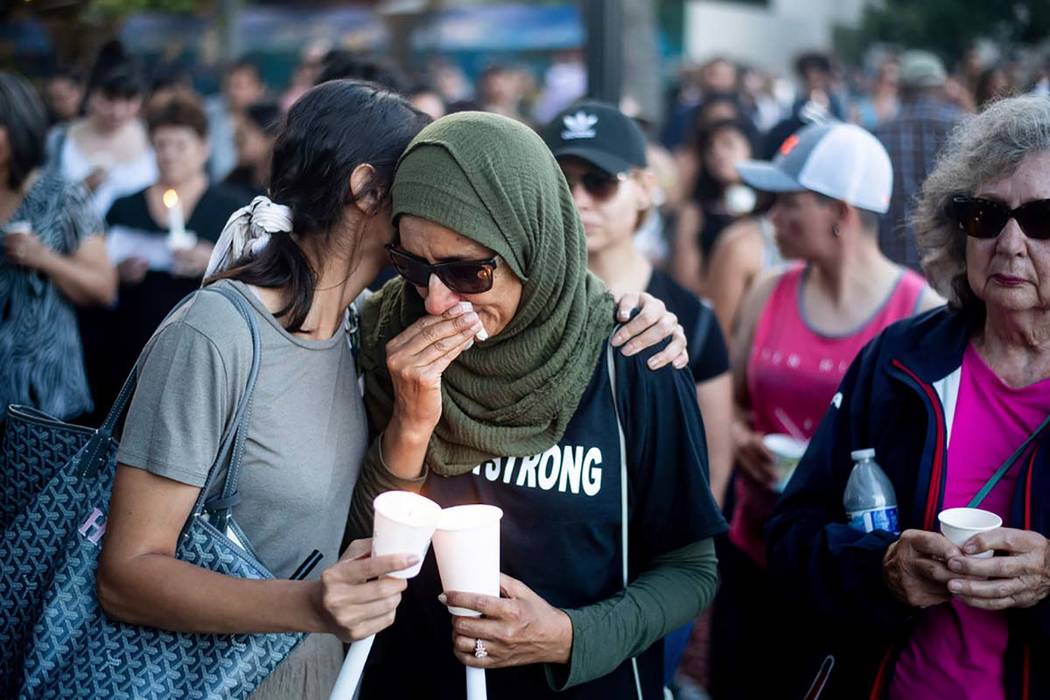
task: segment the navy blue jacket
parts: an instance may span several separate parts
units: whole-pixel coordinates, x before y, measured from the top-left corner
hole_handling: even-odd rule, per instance
[[[890,326],[858,355],[845,377],[806,454],[778,504],[767,530],[772,579],[806,614],[806,623],[795,627],[795,637],[806,658],[795,662],[794,691],[784,697],[820,698],[885,698],[897,655],[910,636],[917,611],[894,598],[883,581],[882,560],[895,536],[881,530],[866,534],[847,527],[841,499],[853,464],[850,451],[874,447],[877,461],[893,483],[897,497],[901,529],[937,530],[936,518],[943,497],[948,429],[939,392],[959,369],[973,330],[962,316],[943,307]],[[1050,601],[1045,599],[1032,608],[1010,610],[1009,644],[1004,666],[1008,699],[1050,698],[1050,666],[1031,661],[1050,658]],[[1007,526],[1050,534],[1050,436],[1042,435],[1032,453],[1022,461]],[[823,694],[813,694],[823,684]]]

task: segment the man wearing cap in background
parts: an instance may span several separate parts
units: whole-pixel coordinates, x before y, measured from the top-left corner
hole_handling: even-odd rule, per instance
[[[562,111],[543,129],[543,136],[564,173],[585,230],[589,269],[604,281],[614,295],[645,291],[662,300],[683,326],[690,344],[690,369],[695,383],[708,446],[710,482],[715,499],[722,504],[732,460],[729,431],[732,409],[731,383],[727,346],[713,311],[692,293],[674,282],[668,274],[655,268],[636,247],[634,237],[652,207],[657,184],[655,174],[648,168],[646,138],[637,123],[612,105],[585,100]],[[665,683],[669,683],[682,655],[689,633],[689,626],[665,639]]]
[[[879,233],[882,250],[893,261],[919,271],[919,256],[910,220],[915,198],[950,132],[962,117],[962,112],[945,98],[944,91],[947,75],[941,59],[927,51],[908,51],[901,56],[899,79],[901,108],[895,118],[877,127],[874,132],[889,153],[893,168],[894,187],[889,210],[881,219]]]
[[[764,528],[790,473],[782,466],[790,457],[787,442],[796,450],[813,437],[848,368],[865,344],[891,323],[943,303],[918,274],[891,262],[878,248],[878,217],[889,209],[893,177],[888,153],[874,136],[855,124],[830,123],[809,125],[787,139],[773,162],[749,161],[737,165],[742,180],[755,189],[776,194],[769,214],[782,255],[802,263],[774,271],[754,284],[743,303],[733,339],[733,379],[738,418],[732,426],[737,469],[733,486],[734,504],[727,547],[718,553],[724,581],[715,604],[712,649],[713,696],[720,698],[801,697],[804,687],[795,694],[785,692],[785,674],[799,670],[778,666],[791,664],[802,643],[793,630],[812,628],[796,601],[768,574]],[[756,658],[769,673],[754,674]]]

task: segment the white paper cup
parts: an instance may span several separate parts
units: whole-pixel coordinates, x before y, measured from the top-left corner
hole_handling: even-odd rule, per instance
[[[433,537],[433,544],[442,584],[444,590],[474,593],[499,597],[500,561],[500,520],[504,512],[497,507],[485,505],[466,505],[444,509]],[[448,606],[449,611],[455,615],[480,617],[480,612],[463,608]]]
[[[940,531],[946,538],[961,549],[967,541],[975,535],[1002,527],[1002,517],[992,512],[976,508],[959,507],[944,510],[939,513]],[[994,555],[994,551],[988,550],[974,555],[966,555],[978,558],[987,558]]]
[[[437,503],[415,493],[404,491],[390,491],[379,495],[374,500],[374,531],[372,545],[372,556],[407,553],[419,556],[419,562],[414,566],[390,573],[391,577],[406,579],[416,576],[419,572],[441,514],[441,508]]]
[[[807,449],[808,443],[785,434],[765,434],[762,439],[764,445],[774,456],[774,469],[778,478],[774,488],[778,491],[783,491]]]

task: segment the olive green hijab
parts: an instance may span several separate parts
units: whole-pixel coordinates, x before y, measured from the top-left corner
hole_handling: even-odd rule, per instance
[[[605,340],[614,327],[614,302],[600,281],[588,272],[584,233],[574,203],[556,160],[538,135],[514,120],[492,114],[468,112],[443,117],[425,128],[409,145],[399,163],[391,191],[394,218],[406,213],[436,222],[493,250],[524,284],[517,313],[503,331],[460,355],[442,375],[442,419],[431,437],[426,460],[431,470],[444,475],[462,474],[494,456],[523,457],[539,453],[560,441],[592,376]],[[375,428],[382,430],[392,415],[393,391],[384,356],[384,344],[426,313],[416,289],[397,278],[368,300],[363,313],[362,365],[365,372],[365,401]]]

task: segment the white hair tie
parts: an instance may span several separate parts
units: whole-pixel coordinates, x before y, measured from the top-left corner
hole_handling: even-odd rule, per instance
[[[281,233],[288,234],[292,232],[292,213],[289,207],[275,203],[265,195],[255,196],[250,204],[234,212],[227,222],[214,248],[205,273],[206,278],[227,269],[247,253],[256,255],[266,247],[272,235]]]

